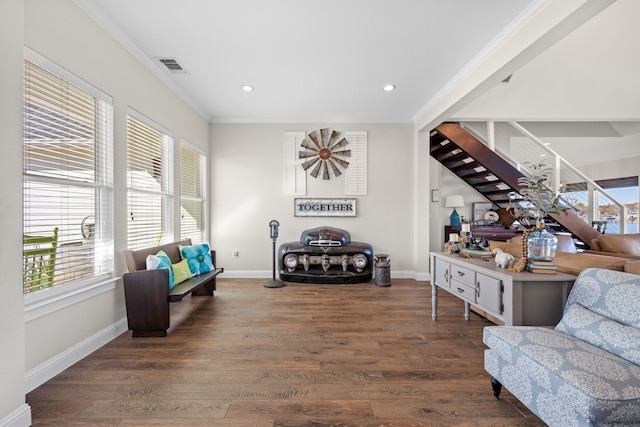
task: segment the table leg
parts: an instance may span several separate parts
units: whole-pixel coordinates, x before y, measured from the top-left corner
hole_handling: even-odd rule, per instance
[[[438,299],[437,292],[437,286],[434,284],[432,284],[432,320],[437,320],[437,297]]]
[[[464,316],[465,320],[469,320],[470,318],[470,305],[469,303],[465,301],[464,304],[465,309],[465,313]]]

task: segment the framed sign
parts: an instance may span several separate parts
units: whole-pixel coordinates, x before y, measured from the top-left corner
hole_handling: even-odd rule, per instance
[[[296,217],[349,217],[356,216],[356,199],[330,199],[308,198],[296,198],[294,201],[294,213]]]

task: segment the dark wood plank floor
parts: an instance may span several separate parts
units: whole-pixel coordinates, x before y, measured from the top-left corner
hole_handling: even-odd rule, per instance
[[[315,285],[291,283],[280,289],[263,288],[264,280],[219,279],[215,297],[193,297],[172,305],[172,326],[166,338],[132,338],[127,332],[27,395],[35,426],[232,426],[244,427],[401,426],[540,426],[545,425],[504,389],[500,401],[492,397],[489,377],[483,368],[482,328],[491,323],[478,315],[464,322],[462,301],[440,291],[439,321],[431,321],[431,287],[423,282],[394,279],[391,287],[377,287],[373,283],[353,285]]]

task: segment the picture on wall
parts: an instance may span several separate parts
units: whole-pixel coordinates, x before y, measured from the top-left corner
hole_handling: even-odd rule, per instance
[[[472,214],[473,220],[473,224],[484,225],[487,219],[487,213],[493,211],[493,204],[489,202],[482,202],[478,203],[473,203],[473,209]]]

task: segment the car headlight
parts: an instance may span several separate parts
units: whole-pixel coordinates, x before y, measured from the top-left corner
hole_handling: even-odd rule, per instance
[[[287,268],[290,272],[294,271],[298,264],[298,259],[297,255],[293,254],[287,254],[284,259],[284,263]]]
[[[365,254],[360,253],[355,255],[354,254],[352,261],[354,266],[359,270],[361,270],[365,268],[368,262],[367,258]]]

